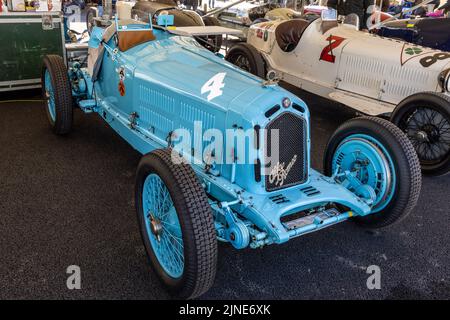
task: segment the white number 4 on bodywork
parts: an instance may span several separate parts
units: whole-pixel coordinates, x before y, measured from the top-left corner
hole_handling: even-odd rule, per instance
[[[209,95],[207,96],[207,100],[210,101],[215,98],[221,96],[223,93],[222,89],[225,87],[224,79],[227,73],[223,72],[222,73],[218,73],[211,78],[202,86],[201,90],[201,94],[205,94],[205,93],[209,92]]]

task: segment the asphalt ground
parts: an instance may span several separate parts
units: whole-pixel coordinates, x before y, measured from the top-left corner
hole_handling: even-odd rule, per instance
[[[149,267],[140,237],[133,203],[134,177],[140,155],[134,150],[95,115],[84,115],[78,109],[75,113],[75,128],[68,137],[57,137],[51,133],[42,104],[38,102],[2,102],[0,106],[0,299],[164,299],[169,297]],[[220,244],[216,284],[201,298],[208,299],[421,299],[450,298],[450,199],[450,176],[434,178],[424,177],[422,192],[418,206],[410,216],[400,224],[375,232],[362,229],[350,222],[298,238],[283,245],[274,245],[263,249],[238,251],[228,245]],[[352,117],[353,113],[337,105],[290,87],[309,104],[312,115],[312,166],[321,170],[323,152],[327,139],[338,125]],[[81,269],[81,290],[68,290],[66,268],[70,265],[78,265]],[[381,271],[381,290],[369,290],[366,285],[367,269],[371,265],[378,265]],[[20,92],[13,95],[1,93],[0,100],[13,99],[34,99],[36,92]]]

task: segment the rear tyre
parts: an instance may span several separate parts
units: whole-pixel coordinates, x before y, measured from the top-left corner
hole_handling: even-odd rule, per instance
[[[396,108],[391,116],[391,121],[399,127],[408,137],[411,141],[418,155],[424,175],[425,174],[436,176],[446,174],[450,171],[450,97],[440,93],[421,93],[410,96],[401,102]]]
[[[172,153],[170,149],[160,149],[143,156],[138,166],[135,189],[135,203],[142,239],[152,267],[170,292],[177,297],[183,299],[194,298],[206,292],[213,284],[216,272],[217,254],[217,243],[213,217],[206,194],[191,167],[186,164],[175,164],[172,160]]]
[[[71,87],[66,66],[62,57],[55,55],[48,55],[43,58],[42,77],[42,96],[45,101],[47,114],[52,129],[55,134],[62,135],[69,133],[71,131],[73,122],[73,105]]]
[[[252,45],[245,43],[240,43],[233,46],[228,52],[225,59],[238,67],[261,78],[265,79],[266,75],[266,70],[264,61],[261,55]]]
[[[413,146],[407,137],[393,124],[383,119],[371,117],[360,117],[348,121],[339,127],[329,140],[324,159],[324,171],[327,176],[337,175],[335,179],[339,183],[344,184],[348,183],[347,177],[338,174],[349,172],[362,184],[370,187],[358,187],[351,184],[347,187],[359,196],[369,195],[374,196],[371,214],[354,218],[357,223],[366,227],[375,228],[385,227],[401,220],[409,214],[417,203],[421,187],[421,175],[419,162]]]

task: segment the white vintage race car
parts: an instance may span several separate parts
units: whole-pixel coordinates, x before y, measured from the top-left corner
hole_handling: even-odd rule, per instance
[[[358,21],[350,18],[347,22],[339,23],[333,19],[316,19],[312,21],[301,19],[270,21],[259,23],[251,26],[246,43],[240,43],[232,47],[227,54],[226,59],[238,66],[260,77],[272,76],[311,92],[348,106],[364,114],[388,117],[410,137],[416,149],[424,172],[429,174],[438,175],[447,173],[450,169],[450,53],[435,50],[400,41],[380,37],[357,29]]]

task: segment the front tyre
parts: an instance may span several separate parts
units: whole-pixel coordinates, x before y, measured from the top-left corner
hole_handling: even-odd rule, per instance
[[[419,161],[411,142],[401,130],[391,123],[383,119],[371,117],[360,117],[348,121],[339,127],[329,140],[324,159],[324,171],[327,176],[334,176],[337,182],[347,186],[353,192],[361,196],[368,196],[373,198],[371,214],[354,218],[356,222],[364,226],[374,228],[384,227],[401,220],[409,214],[417,203],[421,187],[421,174]],[[346,177],[345,173],[351,174],[353,178]]]
[[[73,105],[71,87],[66,66],[62,57],[57,55],[48,55],[43,58],[42,75],[42,95],[46,105],[46,109],[48,118],[53,131],[55,134],[62,135],[69,133],[72,129],[73,117]]]
[[[244,70],[261,78],[265,79],[266,75],[265,64],[263,59],[261,55],[256,48],[249,44],[245,43],[238,43],[231,48],[226,55],[225,59],[231,63]]]
[[[418,155],[421,165],[423,173],[436,176],[446,174],[450,171],[450,97],[441,93],[436,93],[419,93],[411,96],[402,101],[396,108],[392,114],[391,121],[399,127],[408,137],[411,141]]]
[[[205,192],[192,169],[189,165],[181,163],[175,164],[173,160],[181,159],[169,149],[160,149],[143,156],[138,166],[135,189],[135,203],[141,234],[147,254],[153,268],[159,277],[173,295],[183,299],[194,298],[206,292],[213,284],[216,272],[217,254],[217,242],[212,212]]]

